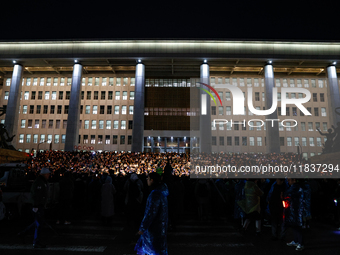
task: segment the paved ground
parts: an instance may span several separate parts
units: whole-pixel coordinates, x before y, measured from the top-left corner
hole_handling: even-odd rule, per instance
[[[28,235],[24,240],[16,237],[16,234],[23,229],[26,223],[22,220],[0,222],[0,255],[15,254],[46,254],[51,255],[58,254],[95,254],[126,255],[135,254],[134,246],[138,237],[134,235],[135,231],[129,231],[122,216],[117,216],[111,226],[105,226],[98,220],[94,217],[85,217],[82,219],[74,220],[71,225],[56,225],[54,221],[48,221],[53,230],[45,225],[44,231],[43,242],[49,246],[45,249],[32,249],[32,236]],[[296,254],[294,248],[286,246],[284,241],[270,241],[270,228],[263,228],[263,232],[261,236],[254,236],[254,226],[252,226],[244,237],[234,228],[232,220],[224,219],[212,221],[182,220],[178,225],[176,231],[169,232],[168,239],[168,248],[169,254],[193,255],[208,254],[239,254],[246,255],[257,254],[265,255]],[[306,249],[301,253],[306,254],[340,254],[340,231],[336,231],[330,224],[322,223],[313,223],[310,230],[305,230],[306,242]],[[288,231],[287,240],[291,241],[292,233]]]

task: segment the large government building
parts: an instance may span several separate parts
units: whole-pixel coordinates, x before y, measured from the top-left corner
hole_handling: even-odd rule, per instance
[[[10,136],[15,135],[12,144],[17,149],[27,152],[39,150],[91,150],[95,151],[172,152],[187,153],[191,150],[211,152],[242,152],[255,153],[278,152],[301,152],[305,158],[321,154],[327,130],[340,121],[339,116],[335,111],[340,105],[339,85],[336,66],[340,56],[340,43],[330,42],[225,41],[191,40],[114,40],[110,41],[74,41],[0,42],[0,105],[6,113],[0,116],[1,123],[5,124]],[[269,115],[256,115],[249,107],[249,99],[253,108],[262,111],[272,107],[273,95],[277,100],[277,109]],[[305,91],[310,91],[310,100],[303,105],[311,115],[305,114],[294,101],[307,97]],[[243,92],[242,101],[235,97],[236,92],[229,89],[228,84]],[[208,107],[207,113],[199,116],[203,106],[203,97]],[[194,90],[200,95],[196,104],[191,96]],[[234,114],[237,107],[242,110],[242,114]]]

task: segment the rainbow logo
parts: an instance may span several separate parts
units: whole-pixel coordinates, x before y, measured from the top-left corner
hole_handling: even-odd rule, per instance
[[[215,99],[211,92],[204,88],[198,87],[198,88],[207,93],[206,95],[205,93],[201,94],[201,115],[207,115],[208,110],[211,111],[208,109],[207,108],[207,94],[213,99],[216,107],[217,105],[216,101]],[[205,86],[209,89],[214,92],[214,93],[217,97],[218,98],[221,105],[222,107],[222,102],[220,97],[215,89],[211,86],[207,84],[200,82],[196,82],[199,84]]]

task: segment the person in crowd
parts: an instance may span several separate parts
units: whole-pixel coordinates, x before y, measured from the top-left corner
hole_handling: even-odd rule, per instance
[[[273,240],[277,240],[283,238],[280,236],[281,230],[278,226],[282,226],[283,214],[283,206],[282,202],[284,191],[285,193],[285,183],[284,179],[276,179],[276,180],[271,186],[271,188],[268,194],[267,199],[268,206],[271,219],[272,239]]]
[[[245,199],[244,188],[246,181],[241,179],[236,179],[236,182],[234,188],[235,195],[234,210],[234,219],[238,221],[237,227],[239,228],[239,225],[241,229],[243,227],[245,214],[244,212],[238,204],[238,202],[244,199]]]
[[[252,220],[255,221],[256,229],[256,235],[259,235],[261,232],[261,218],[260,213],[261,209],[260,204],[260,196],[264,195],[263,194],[261,190],[257,185],[257,180],[255,179],[248,179],[244,187],[245,199],[238,202],[239,205],[245,213],[246,214],[245,216],[246,220],[245,221],[242,229],[242,233],[245,233],[249,225]]]
[[[141,210],[142,210],[141,206],[143,199],[143,194],[142,190],[143,188],[143,184],[136,173],[134,172],[133,172],[125,183],[124,187],[124,191],[126,192],[125,202],[126,208],[126,213],[128,225],[132,228],[134,228],[138,226],[138,221],[140,221]]]
[[[304,229],[306,228],[310,228],[310,220],[312,219],[311,210],[311,188],[307,178],[306,180],[305,178],[304,182],[301,183],[301,187],[303,188],[303,193],[304,191],[303,198],[304,207],[303,216],[303,224],[302,228]]]
[[[149,174],[147,179],[148,185],[152,190],[148,197],[146,206],[144,216],[137,234],[140,236],[135,247],[137,254],[168,255],[167,246],[167,240],[168,218],[168,204],[167,197],[169,194],[167,186],[161,181],[161,177],[158,173],[154,172]]]
[[[70,172],[66,171],[60,180],[59,183],[60,190],[59,197],[59,216],[57,221],[56,224],[60,224],[62,221],[66,225],[67,225],[71,224],[71,220],[70,222],[72,211],[72,203],[74,188],[74,183]]]
[[[210,205],[209,207],[211,196],[211,186],[208,179],[200,179],[196,182],[194,192],[196,200],[198,204],[198,216],[199,220],[203,220],[203,218],[209,219],[210,211]]]
[[[102,219],[104,224],[110,224],[110,223],[115,212],[114,209],[114,195],[116,194],[116,190],[113,184],[112,183],[112,178],[109,176],[107,176],[103,185],[101,189],[101,213]]]
[[[30,231],[34,230],[33,244],[33,248],[46,248],[46,246],[39,241],[42,235],[41,231],[44,223],[44,214],[45,208],[47,204],[48,199],[49,185],[48,180],[50,176],[51,172],[48,168],[42,168],[39,175],[34,182],[31,187],[31,194],[33,205],[32,211],[34,216],[34,220],[32,224],[27,227],[24,231],[18,233],[18,236],[24,237]]]
[[[296,247],[296,251],[300,251],[304,250],[304,237],[302,231],[303,220],[304,206],[304,192],[301,186],[298,184],[296,179],[292,178],[288,178],[288,183],[290,187],[287,190],[284,195],[284,223],[283,221],[285,227],[292,227],[294,234],[294,240],[286,244],[290,246]]]

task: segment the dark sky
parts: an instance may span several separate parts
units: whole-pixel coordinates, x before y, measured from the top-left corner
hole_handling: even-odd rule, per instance
[[[323,1],[317,2],[307,1],[302,6],[302,0],[293,2],[281,1],[238,1],[232,2],[224,1],[222,5],[215,1],[195,1],[190,5],[175,1],[159,1],[155,2],[141,1],[136,2],[128,1],[106,1],[94,0],[87,2],[78,0],[76,4],[69,4],[74,1],[27,0],[21,2],[13,1],[2,8],[0,36],[0,40],[86,39],[159,39],[238,39],[279,40],[295,40],[308,41],[313,40],[340,41],[340,10],[335,6],[336,1]]]

